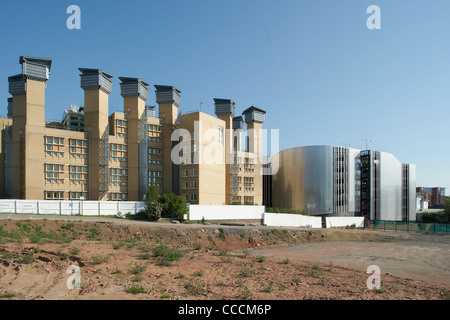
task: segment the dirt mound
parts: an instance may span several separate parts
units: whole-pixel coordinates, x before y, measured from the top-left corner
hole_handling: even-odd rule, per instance
[[[364,272],[327,263],[314,263],[254,253],[261,248],[290,247],[316,243],[326,245],[332,241],[359,240],[375,241],[385,239],[383,234],[358,230],[334,230],[235,226],[146,223],[115,220],[107,221],[70,220],[0,220],[0,298],[7,299],[194,299],[281,299],[285,300],[304,299],[443,299],[449,297],[449,291],[444,287],[388,275],[383,276],[383,287],[377,291],[366,289],[366,282],[368,275]],[[70,282],[76,288],[68,289],[68,278],[73,276],[77,267],[80,271],[79,288],[75,280]]]

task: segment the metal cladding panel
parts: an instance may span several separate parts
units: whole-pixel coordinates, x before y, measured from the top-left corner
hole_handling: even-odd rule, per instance
[[[138,181],[138,195],[140,202],[144,197],[148,190],[148,130],[147,115],[145,111],[141,117],[139,121],[139,134],[138,157],[138,175],[139,173]]]
[[[138,82],[132,82],[128,83],[122,83],[120,84],[121,92],[122,97],[133,97],[138,96],[145,101],[148,100],[148,88],[142,84]]]
[[[227,99],[219,99],[215,98],[214,100],[215,104],[215,114],[218,115],[231,115],[233,118],[235,114],[235,102],[231,100]]]
[[[348,148],[348,186],[349,184],[348,193],[348,210],[350,215],[354,214],[359,211],[360,195],[360,191],[357,187],[358,174],[360,174],[359,171],[357,175],[357,163],[360,150]]]
[[[333,148],[330,146],[311,146],[302,148],[301,159],[303,174],[303,185],[305,196],[305,211],[312,215],[316,215],[331,214],[333,209]]]
[[[179,93],[175,90],[170,90],[172,91],[156,91],[156,101],[158,104],[163,103],[172,103],[176,105],[176,106],[180,106],[180,97]]]
[[[215,114],[218,115],[230,115],[233,117],[235,114],[235,109],[234,104],[215,104]]]
[[[95,90],[99,89],[103,91],[109,95],[112,91],[112,81],[110,80],[113,76],[108,73],[98,69],[78,68],[82,72],[81,77],[81,85],[82,89],[87,90]]]
[[[103,75],[100,75],[99,78],[100,85],[100,89],[108,94],[110,94],[112,91],[112,82],[110,79]]]
[[[245,118],[245,122],[248,123],[254,122],[263,123],[264,121],[264,113],[256,111],[252,111],[244,114]]]
[[[12,114],[13,106],[13,98],[11,97],[7,99],[8,103],[7,108],[7,117],[10,118],[11,118]]]
[[[234,117],[233,120],[233,128],[234,130],[239,129],[243,129],[243,124],[244,122],[242,117],[240,116],[236,117]]]
[[[409,171],[409,180],[408,178],[409,183],[408,187],[409,199],[409,218],[408,216],[409,221],[416,221],[416,165],[412,164],[408,164],[409,168],[408,173]]]
[[[15,95],[25,95],[26,93],[26,82],[24,77],[22,76],[20,77],[11,77],[7,80],[9,80],[9,93],[14,96]]]
[[[379,220],[402,221],[402,163],[395,158],[392,154],[381,152],[380,155],[380,163],[378,164],[380,172],[379,188],[380,192],[379,202],[380,212]]]
[[[273,158],[273,164],[278,167],[278,171],[273,177],[273,196],[274,206],[282,208],[293,208],[307,212],[310,215],[328,215],[332,214],[333,208],[333,177],[333,147],[329,146],[307,146],[302,147],[287,149],[280,152],[277,156]]]
[[[91,75],[82,75],[81,78],[81,87],[85,90],[95,89],[99,89],[100,84],[99,83],[99,75],[97,74],[93,74]]]
[[[49,67],[45,65],[42,65],[28,62],[24,62],[23,65],[23,74],[29,79],[40,81],[47,81],[49,78]]]

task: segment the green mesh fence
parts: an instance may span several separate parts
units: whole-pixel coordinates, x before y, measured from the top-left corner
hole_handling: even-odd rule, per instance
[[[397,231],[412,232],[427,233],[446,234],[450,234],[450,224],[446,223],[420,223],[410,222],[388,221],[375,221],[374,226],[374,230]]]

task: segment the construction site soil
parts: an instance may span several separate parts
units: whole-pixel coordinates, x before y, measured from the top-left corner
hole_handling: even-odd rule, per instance
[[[441,300],[450,299],[450,236],[353,229],[317,229],[256,226],[236,226],[212,224],[175,224],[168,222],[153,222],[110,218],[73,216],[67,217],[55,216],[0,214],[0,299],[23,300],[220,300],[299,300],[303,299],[316,300]],[[367,282],[372,275],[367,272],[368,267],[374,265],[380,268],[381,289],[368,289]]]

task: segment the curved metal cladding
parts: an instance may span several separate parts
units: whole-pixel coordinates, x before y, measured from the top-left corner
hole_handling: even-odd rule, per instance
[[[380,215],[377,220],[383,220],[402,221],[402,163],[389,153],[381,152],[380,155],[380,160],[379,164],[380,168],[379,199]]]
[[[276,175],[273,176],[273,206],[279,208],[292,208],[306,212],[312,215],[332,214],[333,210],[333,146],[308,146],[283,150],[279,154],[279,169]]]

